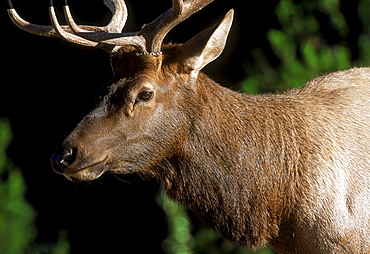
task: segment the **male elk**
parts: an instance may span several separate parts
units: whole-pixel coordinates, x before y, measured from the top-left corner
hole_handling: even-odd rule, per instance
[[[33,25],[22,19],[11,6],[8,13],[15,24],[26,31],[40,35],[60,37],[77,44],[101,48],[110,52],[114,77],[102,90],[95,106],[64,141],[51,158],[53,169],[73,181],[91,181],[106,172],[124,174],[136,172],[155,177],[163,184],[168,196],[193,210],[201,220],[224,236],[248,248],[256,249],[269,244],[282,253],[370,253],[370,68],[360,68],[336,72],[314,79],[301,88],[278,94],[253,95],[243,94],[222,87],[199,71],[222,53],[233,18],[233,10],[229,11],[220,23],[205,30],[183,44],[162,45],[163,39],[172,28],[214,0],[173,0],[173,7],[137,33],[121,33],[128,14],[123,0],[104,0],[113,14],[112,20],[106,27],[78,26],[73,20],[67,4],[64,8],[68,25],[60,26],[52,5],[50,11],[52,26]]]

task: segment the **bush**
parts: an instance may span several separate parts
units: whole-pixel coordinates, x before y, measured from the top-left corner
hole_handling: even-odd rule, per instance
[[[271,67],[261,49],[257,48],[252,51],[255,59],[255,65],[245,64],[247,76],[240,85],[242,91],[256,94],[262,92],[280,92],[289,89],[299,87],[308,81],[319,75],[356,66],[369,65],[369,57],[370,39],[363,34],[360,38],[359,45],[351,45],[354,46],[359,46],[360,56],[357,60],[352,57],[350,47],[347,42],[348,33],[349,29],[339,8],[340,0],[310,1],[301,1],[300,4],[296,4],[291,0],[281,0],[277,6],[276,13],[281,26],[281,30],[272,29],[268,32],[267,37],[272,48],[275,54],[280,60],[280,65],[276,68]],[[334,43],[328,41],[321,30],[319,22],[314,14],[317,10],[329,19],[331,29],[335,31],[338,35],[338,41]],[[366,15],[360,15],[365,25],[370,25],[369,20]],[[370,6],[365,4],[362,0],[362,11],[369,10]]]
[[[0,203],[0,253],[14,254],[18,254],[24,253],[33,239],[36,232],[34,225],[34,218],[35,214],[31,206],[27,202],[24,197],[25,189],[25,184],[20,170],[12,165],[11,161],[7,157],[5,151],[12,137],[12,135],[9,122],[5,119],[0,119],[0,198],[1,196]]]

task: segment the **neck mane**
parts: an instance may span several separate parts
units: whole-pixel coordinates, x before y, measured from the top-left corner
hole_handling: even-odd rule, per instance
[[[183,204],[195,212],[202,221],[219,232],[224,236],[243,245],[248,248],[257,248],[266,245],[268,241],[278,236],[279,232],[279,225],[284,218],[288,219],[290,211],[286,210],[287,204],[293,202],[296,195],[297,177],[304,164],[301,160],[306,152],[301,150],[304,144],[299,144],[299,140],[306,140],[298,137],[299,133],[306,133],[302,129],[304,124],[299,116],[299,107],[296,102],[290,101],[289,96],[277,95],[252,96],[235,92],[221,86],[210,80],[199,82],[206,85],[198,91],[204,91],[199,95],[198,114],[195,118],[181,152],[166,162],[166,169],[171,168],[171,174],[166,175],[164,180],[167,193],[171,198]],[[282,118],[278,111],[285,112]],[[209,79],[202,75],[199,79]],[[285,99],[285,103],[280,102]]]

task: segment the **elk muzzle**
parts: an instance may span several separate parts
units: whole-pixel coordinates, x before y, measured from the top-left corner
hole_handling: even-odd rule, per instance
[[[63,150],[56,150],[51,157],[51,161],[53,170],[57,173],[62,174],[70,180],[75,181],[90,181],[95,179],[101,176],[106,170],[106,165],[107,158],[101,159],[94,161],[87,160],[83,163],[79,163],[77,157],[82,155],[78,155],[78,149],[74,148],[70,148]]]

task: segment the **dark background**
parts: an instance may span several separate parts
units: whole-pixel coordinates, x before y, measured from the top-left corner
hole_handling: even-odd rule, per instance
[[[96,92],[111,76],[108,54],[104,51],[76,46],[58,39],[42,37],[26,33],[12,24],[6,13],[6,3],[2,0],[0,16],[2,28],[2,55],[0,102],[0,117],[6,117],[10,119],[15,138],[7,152],[16,165],[21,168],[28,187],[27,198],[37,212],[36,224],[39,233],[35,241],[37,245],[56,243],[60,229],[67,230],[72,253],[114,253],[121,249],[123,253],[162,253],[161,244],[167,233],[166,221],[162,210],[157,206],[155,199],[159,186],[155,181],[145,181],[134,175],[119,177],[110,176],[85,184],[75,184],[52,172],[49,160],[52,151],[88,111],[92,104]],[[256,60],[251,53],[254,48],[261,48],[270,66],[279,68],[280,60],[273,52],[266,38],[266,33],[269,29],[281,27],[275,14],[276,1],[258,1],[248,2],[237,0],[215,0],[212,4],[177,27],[168,35],[167,41],[184,42],[203,29],[220,20],[229,9],[234,8],[236,12],[234,24],[225,51],[217,61],[206,67],[205,72],[221,84],[236,89],[240,81],[247,75],[243,67],[243,63],[253,64]],[[127,2],[129,9],[129,18],[125,32],[138,30],[142,24],[148,23],[163,12],[171,7],[171,0],[136,0]],[[105,25],[109,21],[110,13],[101,0],[70,0],[69,3],[76,19],[79,24]],[[357,15],[358,0],[341,0],[341,10],[351,31],[344,39],[351,51],[351,58],[356,59],[359,54],[357,44],[358,37],[362,30],[362,24]],[[50,24],[48,13],[48,1],[13,0],[13,5],[26,20],[33,23]],[[311,10],[320,24],[320,34],[330,45],[344,40],[328,21],[328,16],[316,9]],[[56,8],[60,10],[64,1],[55,1]]]

